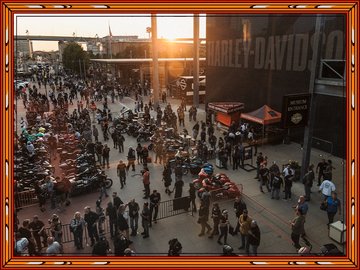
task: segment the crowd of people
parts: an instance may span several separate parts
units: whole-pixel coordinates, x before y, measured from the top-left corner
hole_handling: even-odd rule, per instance
[[[77,250],[84,249],[84,239],[89,239],[93,255],[106,256],[112,252],[105,231],[105,226],[109,226],[114,248],[113,254],[117,256],[131,256],[135,254],[131,246],[132,242],[130,238],[139,235],[139,218],[141,222],[143,238],[150,238],[150,229],[157,220],[161,195],[157,190],[150,188],[149,149],[145,144],[138,143],[137,147],[124,147],[127,135],[115,132],[111,134],[113,150],[110,146],[109,127],[114,119],[108,103],[122,100],[125,96],[132,95],[136,98],[134,114],[141,112],[146,122],[151,120],[151,110],[156,116],[154,121],[158,125],[164,124],[178,134],[181,126],[183,136],[192,136],[185,149],[204,162],[216,157],[220,162],[220,168],[238,170],[244,167],[244,145],[253,145],[255,150],[257,170],[256,178],[259,182],[260,191],[264,193],[264,186],[271,195],[271,199],[280,199],[281,189],[285,191],[283,200],[290,200],[292,195],[291,189],[295,173],[290,165],[281,170],[275,160],[268,169],[268,158],[261,153],[257,153],[257,143],[254,128],[246,123],[232,123],[228,131],[217,137],[211,118],[211,111],[207,111],[206,121],[198,121],[196,106],[187,108],[184,99],[175,111],[162,94],[162,100],[166,105],[164,110],[158,105],[155,109],[151,97],[148,104],[144,104],[143,95],[151,94],[151,90],[138,84],[126,86],[109,84],[104,81],[50,78],[46,82],[50,85],[49,97],[41,94],[35,84],[22,94],[24,106],[29,112],[29,118],[21,120],[21,132],[16,134],[15,149],[25,152],[31,160],[37,151],[33,144],[43,145],[50,159],[62,158],[57,151],[61,134],[70,134],[81,147],[94,156],[95,166],[102,170],[102,177],[106,179],[105,171],[111,169],[109,158],[111,150],[126,154],[127,161],[121,158],[115,168],[122,189],[126,186],[128,170],[135,171],[139,164],[144,187],[144,197],[147,201],[140,207],[135,198],[124,204],[115,191],[105,209],[101,205],[103,196],[108,197],[105,185],[101,185],[99,198],[94,207],[86,206],[83,213],[76,211],[72,220],[62,221],[69,226]],[[191,201],[192,211],[199,213],[198,222],[201,226],[200,237],[205,235],[205,229],[209,238],[217,237],[217,243],[224,246],[224,253],[233,254],[233,250],[228,247],[228,234],[235,235],[240,233],[241,241],[240,250],[244,249],[247,255],[256,256],[261,242],[261,235],[258,222],[249,215],[247,207],[242,197],[236,197],[234,204],[234,209],[237,223],[231,226],[228,209],[220,209],[219,204],[211,202],[209,189],[202,193],[199,210],[196,206],[196,190],[190,182],[188,193]],[[15,250],[18,255],[59,255],[65,253],[62,237],[64,226],[57,214],[52,215],[48,221],[50,229],[35,215],[32,220],[23,220],[21,228],[15,212],[17,223],[15,231]],[[46,202],[49,197],[51,209],[61,209],[70,205],[69,194],[71,187],[62,190],[54,187],[57,183],[69,184],[66,176],[45,175],[43,186],[37,181],[34,186],[42,212],[46,210]],[[304,223],[308,207],[306,202],[310,201],[311,189],[315,180],[314,166],[310,165],[308,171],[302,180],[305,195],[300,197],[295,209],[296,216],[291,222],[291,238],[296,248],[300,249],[299,238],[305,235]],[[330,225],[336,213],[341,213],[340,202],[335,193],[335,186],[332,181],[332,162],[323,160],[317,167],[319,192],[323,194]],[[174,198],[182,198],[184,183],[181,170],[171,170],[165,145],[158,140],[154,145],[155,161],[163,165],[163,180],[166,193],[170,195],[174,190]],[[183,246],[176,238],[169,241],[169,256],[179,256]],[[37,135],[43,126],[47,129],[43,140],[39,140]],[[185,128],[185,112],[189,113],[189,122],[195,125]],[[174,187],[171,192],[172,173],[175,177]],[[101,142],[98,125],[101,129],[104,142]],[[38,78],[39,89],[44,81]],[[69,105],[77,106],[70,113]],[[211,217],[212,226],[208,223]]]

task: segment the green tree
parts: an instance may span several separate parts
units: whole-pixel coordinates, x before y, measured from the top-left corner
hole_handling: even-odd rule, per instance
[[[80,74],[80,68],[83,73],[84,61],[87,68],[89,65],[89,56],[83,49],[80,45],[74,42],[69,42],[65,47],[63,53],[63,64],[66,69],[68,69],[72,70],[76,73]],[[81,68],[80,66],[81,63]]]

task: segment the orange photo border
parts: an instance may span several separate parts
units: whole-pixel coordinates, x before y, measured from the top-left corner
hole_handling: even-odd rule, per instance
[[[127,1],[103,3],[99,2],[79,1],[62,4],[58,2],[46,0],[40,3],[32,1],[1,1],[1,83],[1,151],[1,207],[1,268],[61,268],[65,267],[78,268],[108,267],[115,268],[236,268],[258,267],[274,269],[291,267],[300,268],[332,268],[336,269],[351,268],[358,268],[359,241],[359,222],[357,218],[359,209],[358,165],[359,161],[358,136],[359,120],[358,110],[359,98],[356,90],[359,85],[359,47],[357,43],[359,38],[359,1],[344,1],[332,2],[328,1],[291,3],[283,1],[264,2],[254,1],[250,2],[230,1],[225,2],[215,1],[208,2],[200,1],[192,2],[188,0],[175,2],[149,1]],[[148,14],[152,13],[163,14],[179,13],[200,14],[238,13],[245,14],[267,14],[272,13],[305,14],[346,14],[346,109],[347,121],[346,182],[347,201],[343,203],[346,207],[346,222],[347,228],[346,257],[293,257],[289,256],[259,257],[169,257],[110,257],[106,258],[78,257],[13,257],[13,214],[14,209],[12,180],[13,176],[14,103],[13,84],[14,74],[14,14],[63,14],[100,13]]]

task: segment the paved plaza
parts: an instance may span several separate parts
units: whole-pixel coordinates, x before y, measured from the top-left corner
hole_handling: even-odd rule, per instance
[[[215,167],[215,173],[226,173],[231,180],[243,186],[243,198],[247,205],[251,217],[257,221],[261,232],[261,243],[258,249],[259,255],[294,255],[297,250],[292,246],[290,221],[295,217],[294,207],[299,196],[304,194],[304,187],[301,181],[295,182],[292,189],[293,193],[292,201],[272,200],[269,192],[261,193],[259,189],[259,182],[255,179],[256,171],[234,170],[229,165],[229,171]],[[173,238],[178,238],[183,247],[182,253],[188,255],[218,255],[222,253],[222,245],[217,244],[216,237],[210,240],[207,236],[199,237],[200,226],[197,222],[198,214],[189,212],[160,220],[150,228],[150,238],[143,239],[140,234],[142,230],[140,220],[139,224],[138,235],[130,237],[133,242],[131,248],[139,255],[167,255],[168,247],[168,241]],[[137,147],[136,139],[125,134],[125,153],[120,153],[113,147],[111,139],[107,142],[110,148],[110,168],[105,170],[107,175],[113,180],[114,184],[107,192],[110,196],[115,190],[126,204],[134,197],[142,209],[143,201],[143,185],[140,171],[143,165],[136,165],[135,175],[129,170],[125,188],[120,189],[120,181],[116,174],[116,166],[120,159],[126,160],[127,151],[129,146]],[[312,190],[311,199],[305,225],[306,235],[311,244],[313,253],[320,253],[320,246],[329,243],[335,243],[342,252],[345,247],[329,238],[328,233],[326,212],[319,210],[321,199],[315,180]],[[46,211],[41,212],[38,206],[25,207],[17,213],[20,222],[37,214],[40,219],[46,223],[53,213],[58,213],[63,224],[68,224],[76,211],[84,212],[84,206],[90,206],[95,210],[95,203],[99,196],[98,192],[71,197],[71,204],[62,212],[50,209],[50,201],[46,205]],[[268,157],[268,165],[275,161],[281,167],[290,160],[302,161],[302,150],[300,145],[296,143],[290,144],[264,145],[259,146],[257,150]],[[312,149],[310,163],[316,165],[323,158],[332,160],[335,168],[333,172],[333,180],[340,200],[343,206],[346,199],[345,192],[346,179],[345,174],[345,161],[316,149]],[[151,190],[157,189],[161,194],[162,201],[173,199],[173,195],[166,194],[162,178],[163,165],[150,163],[148,167],[150,171],[150,186]],[[126,96],[120,103],[117,99],[114,103],[109,102],[109,108],[113,113],[113,117],[117,116],[123,106],[134,109],[135,99]],[[65,255],[91,254],[92,248],[88,245],[79,253],[72,242],[64,244]],[[233,209],[233,200],[219,201],[220,209],[228,209],[230,222],[234,227],[237,221]],[[239,255],[243,255],[244,250],[237,250],[241,242],[241,235],[233,236],[228,235],[228,242]],[[195,177],[188,175],[183,177],[184,185],[183,195],[188,195],[188,185]],[[17,105],[17,117],[25,116],[25,110],[20,100]],[[205,120],[205,113],[203,103],[198,110],[198,120]],[[187,111],[185,116],[185,126],[190,132],[195,122],[189,122]],[[180,101],[170,97],[168,100],[175,111],[179,105]],[[106,208],[107,202],[112,200],[111,196],[103,199],[102,207]],[[55,174],[60,176],[63,171],[57,166]],[[344,216],[336,215],[335,220],[345,220]],[[111,234],[106,234],[107,238],[112,248]],[[69,113],[76,107],[76,99],[74,105],[70,105]],[[220,131],[216,130],[215,136],[219,137]],[[153,161],[155,157],[154,152],[150,152]],[[215,158],[208,161],[215,165]],[[144,96],[144,103],[147,103],[148,98]],[[167,104],[160,104],[162,110]],[[102,132],[99,137],[103,142]],[[256,163],[256,157],[254,157],[254,167]],[[150,113],[155,116],[154,110]],[[201,202],[197,200],[198,206]],[[101,131],[100,124],[98,130]]]

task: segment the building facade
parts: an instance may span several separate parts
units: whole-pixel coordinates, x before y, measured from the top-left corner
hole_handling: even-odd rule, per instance
[[[337,15],[321,15],[320,46],[317,60],[312,60],[315,36],[316,15],[261,15],[245,16],[237,15],[215,16],[207,18],[207,59],[206,76],[207,102],[228,101],[239,101],[245,103],[245,112],[252,111],[266,104],[281,112],[283,103],[283,97],[290,94],[309,93],[311,72],[315,72],[316,76],[313,98],[316,99],[313,142],[316,146],[338,156],[345,156],[345,137],[346,131],[345,94],[345,16]],[[290,129],[291,139],[301,142],[303,135],[303,128]]]

